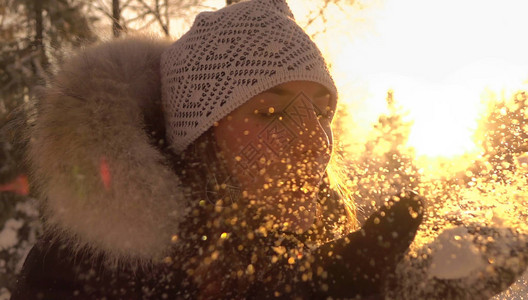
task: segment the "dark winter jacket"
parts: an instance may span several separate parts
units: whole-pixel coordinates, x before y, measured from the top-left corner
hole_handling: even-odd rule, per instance
[[[221,276],[220,286],[212,286],[213,291],[205,291],[197,280],[200,269],[196,269],[196,253],[210,249],[199,245],[201,239],[184,234],[194,225],[185,222],[191,207],[184,186],[171,168],[171,163],[163,149],[163,116],[161,112],[159,66],[160,56],[169,42],[137,38],[126,38],[86,49],[67,62],[38,101],[35,124],[30,133],[31,139],[28,155],[33,186],[43,200],[40,204],[46,232],[28,255],[12,299],[152,299],[205,298],[290,298],[297,296],[306,299],[353,297],[381,298],[381,282],[393,274],[396,264],[412,241],[422,217],[422,203],[414,194],[386,206],[369,218],[361,230],[313,249],[304,245],[304,236],[283,233],[258,235],[251,239],[234,232],[219,239],[211,253],[212,266],[204,278]],[[240,264],[244,270],[235,269]],[[282,255],[292,252],[295,256]]]

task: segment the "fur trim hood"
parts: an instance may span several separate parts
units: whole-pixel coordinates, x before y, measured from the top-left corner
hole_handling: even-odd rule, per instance
[[[171,239],[178,234],[178,226],[185,213],[186,204],[183,189],[177,176],[171,169],[168,159],[152,140],[154,128],[163,128],[163,118],[161,112],[159,63],[161,54],[171,42],[147,38],[125,38],[104,43],[81,50],[66,62],[37,101],[37,113],[34,126],[30,133],[31,141],[29,146],[28,157],[33,186],[42,200],[41,207],[47,232],[59,237],[76,252],[88,248],[92,254],[102,254],[108,260],[118,263],[144,264],[162,259],[171,249]]]

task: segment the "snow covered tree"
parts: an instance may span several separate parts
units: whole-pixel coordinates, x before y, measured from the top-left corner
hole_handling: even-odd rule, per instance
[[[414,154],[413,150],[406,145],[409,136],[412,123],[404,120],[405,114],[394,99],[394,92],[389,90],[386,97],[388,113],[380,115],[377,123],[373,125],[373,130],[358,161],[354,161],[349,163],[353,170],[354,181],[357,189],[357,203],[362,204],[359,209],[358,214],[360,221],[391,197],[400,195],[402,193],[416,190],[419,182],[418,168],[413,164]]]
[[[200,10],[208,8],[213,9],[207,6],[205,0],[130,0],[126,1],[114,0],[95,1],[79,0],[83,2],[105,19],[105,23],[111,24],[113,36],[118,38],[122,33],[135,32],[158,32],[168,37],[171,36],[171,24],[176,20],[183,24],[188,24],[191,20],[190,16],[193,16]]]
[[[504,179],[505,172],[514,172],[516,167],[516,159],[520,156],[528,151],[528,95],[526,91],[517,91],[511,99],[499,101],[491,101],[489,107],[488,112],[481,121],[479,133],[479,138],[482,144],[485,159],[491,164],[492,168],[491,174],[496,178]]]

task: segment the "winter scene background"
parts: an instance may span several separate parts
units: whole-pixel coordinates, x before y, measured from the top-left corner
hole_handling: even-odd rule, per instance
[[[528,44],[526,38],[528,5],[524,1],[452,0],[438,2],[409,0],[288,0],[299,23],[322,48],[340,91],[338,115],[333,124],[336,141],[336,156],[347,168],[348,184],[355,193],[357,216],[360,223],[390,196],[404,189],[415,191],[426,199],[426,218],[398,271],[410,282],[420,275],[422,263],[433,261],[429,271],[444,279],[467,275],[482,264],[480,249],[464,243],[466,232],[451,230],[459,222],[513,229],[526,235],[528,212]],[[30,121],[34,97],[39,93],[37,85],[44,85],[65,57],[79,47],[129,34],[154,34],[175,39],[188,29],[198,11],[217,9],[237,1],[229,0],[0,0],[0,186],[0,299],[7,299],[28,252],[42,232],[36,198],[30,185],[23,155],[24,142],[16,138],[17,116],[23,115]],[[528,299],[527,274],[494,299]],[[432,257],[419,249],[437,239],[450,245]],[[492,265],[494,257],[487,257]]]

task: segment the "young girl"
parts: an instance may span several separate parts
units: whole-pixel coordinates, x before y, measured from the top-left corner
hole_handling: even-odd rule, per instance
[[[394,275],[395,267],[412,241],[422,218],[422,201],[412,193],[397,195],[368,219],[361,229],[357,231],[351,200],[339,185],[340,178],[330,175],[338,166],[331,164],[333,139],[331,125],[337,102],[337,90],[317,47],[296,23],[286,3],[279,0],[251,0],[199,15],[188,33],[171,45],[163,41],[133,38],[117,40],[85,49],[69,60],[39,98],[36,117],[29,133],[28,159],[31,164],[33,187],[40,196],[45,232],[28,255],[12,299],[80,299],[271,298],[382,297],[384,283]]]
[[[45,232],[27,258],[13,298],[72,299],[119,298],[123,299],[285,297],[349,296],[378,294],[382,280],[395,265],[411,241],[421,218],[421,203],[413,196],[381,210],[362,231],[342,236],[355,227],[351,200],[330,182],[328,166],[331,157],[333,140],[331,126],[337,102],[337,91],[319,49],[295,22],[284,1],[253,0],[199,15],[188,33],[171,45],[161,41],[133,38],[118,40],[83,50],[66,63],[39,100],[28,155],[32,167],[34,187],[40,194]],[[386,237],[385,245],[377,242],[379,237]]]

